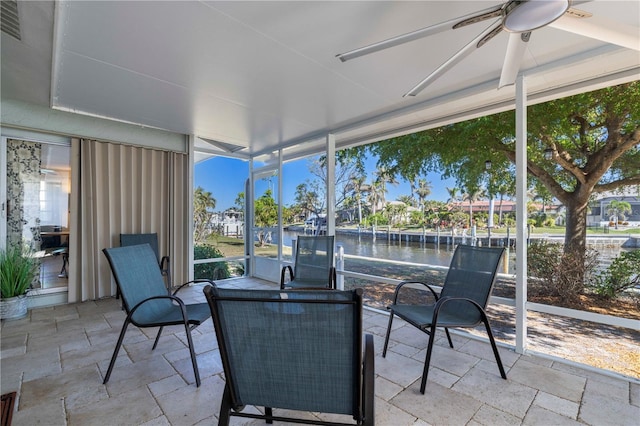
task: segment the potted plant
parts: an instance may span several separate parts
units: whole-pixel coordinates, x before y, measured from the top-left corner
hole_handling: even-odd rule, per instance
[[[25,317],[27,313],[27,301],[26,294],[31,285],[35,274],[37,270],[38,262],[29,251],[20,246],[14,246],[4,249],[0,249],[0,319],[17,319]]]

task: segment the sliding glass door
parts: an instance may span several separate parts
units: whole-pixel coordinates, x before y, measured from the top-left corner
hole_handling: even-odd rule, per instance
[[[31,286],[42,291],[46,289],[68,289],[68,272],[70,221],[70,143],[52,143],[2,137],[2,167],[5,183],[2,198],[2,233],[4,246],[22,245],[33,253],[39,260],[39,271]]]
[[[280,243],[280,229],[278,217],[279,201],[278,168],[264,167],[253,171],[253,195],[252,212],[253,224],[251,237],[253,248],[253,276],[273,281],[279,281],[280,265],[278,252]]]

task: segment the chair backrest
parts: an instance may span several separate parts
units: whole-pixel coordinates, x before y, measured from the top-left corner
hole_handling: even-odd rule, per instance
[[[102,250],[108,260],[117,285],[123,298],[125,310],[129,313],[139,302],[154,296],[167,296],[167,290],[156,259],[155,254],[149,244],[107,248]],[[170,299],[158,299],[150,303],[146,303],[133,314],[132,321],[144,324],[148,319],[155,318],[166,310],[168,305],[172,303]]]
[[[149,244],[155,254],[156,258],[156,263],[159,261],[160,257],[157,233],[148,233],[146,234],[120,234],[120,245],[123,246],[139,245],[144,244]]]
[[[361,386],[362,322],[362,290],[344,291],[305,290],[297,291],[224,289],[208,285],[204,291],[211,310],[227,383],[231,392],[233,408],[249,405],[317,412],[347,414],[362,419],[360,390]]]
[[[485,310],[496,278],[497,270],[505,248],[482,247],[466,245],[458,245],[453,257],[441,292],[440,297],[462,297],[470,299],[476,302]],[[447,310],[457,311],[458,315],[462,314],[472,322],[480,321],[480,314],[467,303],[453,301],[445,305]]]
[[[297,240],[297,244],[294,268],[294,275],[296,279],[326,281],[328,279],[334,260],[334,236],[299,236]]]

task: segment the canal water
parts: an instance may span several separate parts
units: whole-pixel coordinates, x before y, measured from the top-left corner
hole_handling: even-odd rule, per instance
[[[449,244],[439,244],[401,241],[379,237],[374,240],[371,234],[355,234],[337,233],[336,238],[336,248],[342,245],[345,255],[365,257],[371,258],[443,266],[449,266],[456,245]],[[292,240],[303,233],[284,231],[283,242],[285,246],[291,246]],[[471,244],[472,239],[467,237],[466,241],[462,240],[463,244]],[[515,265],[515,256],[509,255],[513,258],[510,265]],[[460,243],[460,237],[455,242]]]
[[[398,239],[392,239],[376,237],[375,241],[370,233],[365,234],[337,233],[336,238],[336,247],[343,246],[345,255],[358,256],[372,258],[441,266],[449,266],[455,248],[454,244],[442,243],[438,245],[433,243],[398,241]],[[617,245],[597,246],[593,247],[599,251],[603,267],[607,266],[613,258],[617,257],[623,249]],[[292,240],[303,233],[286,230],[283,235],[284,246],[291,246]],[[508,251],[509,255],[508,272],[515,275],[515,252],[513,248]],[[456,237],[456,244],[472,244],[472,237],[465,238]],[[498,270],[506,272],[503,264]]]

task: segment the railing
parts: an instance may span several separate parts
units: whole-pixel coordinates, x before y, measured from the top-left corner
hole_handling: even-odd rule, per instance
[[[378,275],[345,270],[345,259],[397,265],[406,268],[415,268],[423,271],[432,271],[441,273],[443,279],[448,267],[410,262],[397,261],[385,259],[374,259],[366,257],[345,254],[342,246],[338,244],[336,252],[337,288],[344,289],[344,278],[351,278],[378,283],[397,285],[401,280]],[[526,305],[527,311],[536,312],[592,322],[598,324],[625,328],[636,331],[640,331],[640,321],[616,316],[585,311],[537,303],[528,301]],[[247,256],[229,257],[195,260],[194,264],[213,262],[236,261],[249,261]],[[492,296],[490,301],[494,304],[515,307],[515,299],[504,297]],[[498,273],[498,280],[515,280],[515,274]],[[290,264],[290,261],[283,260],[282,265]]]
[[[336,253],[337,288],[344,289],[344,278],[355,278],[380,283],[397,285],[401,280],[345,270],[344,261],[349,258],[354,259],[368,260],[374,262],[392,264],[407,267],[418,267],[428,271],[440,271],[443,275],[448,269],[448,267],[407,262],[389,260],[365,258],[359,256],[345,255],[343,247],[338,245]],[[527,310],[581,320],[587,321],[599,324],[626,328],[640,332],[640,321],[627,318],[572,309],[531,302],[527,302]],[[492,296],[490,302],[500,305],[515,307],[515,299],[502,297]],[[499,281],[501,279],[515,280],[515,275],[500,273],[497,276]]]

